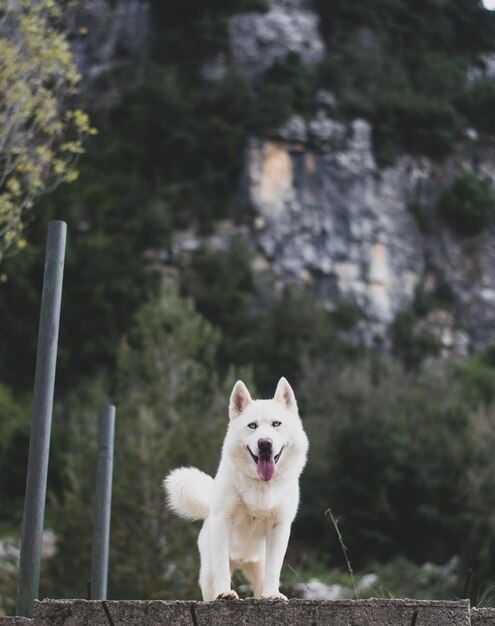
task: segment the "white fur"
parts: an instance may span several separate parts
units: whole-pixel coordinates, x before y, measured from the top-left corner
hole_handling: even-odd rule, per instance
[[[218,598],[234,598],[238,596],[231,588],[231,573],[240,568],[253,586],[254,596],[280,600],[286,599],[279,591],[279,577],[289,538],[291,525],[297,511],[299,499],[299,478],[306,461],[308,441],[303,429],[293,391],[286,379],[280,378],[273,400],[253,400],[244,384],[239,380],[233,388],[229,406],[230,422],[224,442],[219,466],[215,479],[193,468],[182,468],[172,471],[164,481],[168,504],[178,514],[189,519],[205,519],[198,541],[201,559],[200,584],[204,600],[209,601]],[[259,439],[271,438],[274,456],[282,450],[273,478],[264,482],[258,475],[255,462],[247,449],[257,456]],[[257,429],[248,428],[251,423],[256,423]]]
[[[197,469],[191,467],[187,468],[186,467],[172,470],[163,482],[167,497],[167,505],[178,515],[192,521],[207,519],[209,508],[214,482],[212,477]]]

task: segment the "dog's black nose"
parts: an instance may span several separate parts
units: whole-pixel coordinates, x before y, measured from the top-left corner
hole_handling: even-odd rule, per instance
[[[272,440],[268,438],[263,438],[258,440],[258,447],[260,454],[271,454],[272,448]]]

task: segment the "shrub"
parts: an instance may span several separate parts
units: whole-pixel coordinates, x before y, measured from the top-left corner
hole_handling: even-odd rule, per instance
[[[285,58],[276,58],[273,64],[265,73],[261,84],[256,95],[253,123],[256,131],[263,131],[281,123],[293,114],[308,115],[311,109],[315,84],[313,71],[304,64],[298,54],[290,51]]]
[[[492,114],[495,109],[495,83],[491,80],[479,80],[474,83],[470,89],[466,91],[461,102],[461,107],[469,122],[481,133],[495,134],[495,116]]]
[[[399,152],[406,152],[414,154],[426,154],[438,159],[444,157],[450,152],[461,135],[461,123],[460,118],[450,102],[422,94],[418,94],[410,89],[405,90],[395,90],[382,94],[377,102],[372,120],[374,129],[374,142],[377,159],[383,165],[388,165]]]
[[[489,406],[495,402],[495,368],[489,360],[489,356],[486,354],[474,354],[465,359],[455,367],[454,373],[456,377],[460,382],[462,386],[464,399],[472,408],[483,405]]]
[[[305,369],[299,400],[305,407],[305,424],[311,444],[311,453],[302,480],[303,506],[296,525],[296,537],[304,523],[322,552],[328,550],[334,565],[341,560],[341,551],[332,528],[324,518],[324,510],[330,506],[335,515],[343,518],[341,527],[352,563],[359,567],[371,560],[387,560],[397,553],[422,562],[429,560],[444,562],[461,548],[464,518],[454,513],[462,503],[461,490],[469,457],[469,415],[463,402],[461,385],[454,383],[448,371],[435,366],[418,374],[404,371],[396,362],[376,358],[351,368],[329,368],[313,362]]]
[[[489,181],[470,171],[465,171],[457,177],[451,186],[440,197],[438,205],[440,213],[451,227],[460,235],[474,236],[478,234],[486,227],[494,212],[494,201],[493,192]]]
[[[155,35],[153,39],[152,56],[156,61],[167,64],[180,65],[183,74],[194,75],[204,62],[205,58],[212,57],[220,52],[226,51],[228,44],[229,17],[235,13],[251,11],[265,11],[269,9],[269,0],[170,0],[165,3],[160,0],[151,0],[151,7]]]
[[[321,84],[335,91],[343,117],[363,116],[371,121],[375,129],[374,146],[378,163],[383,166],[392,163],[401,152],[425,154],[439,160],[449,153],[459,138],[466,118],[481,131],[493,132],[493,88],[486,84],[473,88],[463,100],[458,96],[465,91],[466,67],[478,60],[480,55],[492,51],[495,32],[495,15],[475,0],[447,0],[440,2],[420,2],[421,10],[404,0],[378,0],[355,4],[340,0],[316,0],[316,9],[319,14],[322,33],[327,45],[327,54],[320,71]],[[475,121],[478,113],[482,113],[479,124]]]
[[[439,352],[440,347],[439,343],[439,339],[427,330],[418,328],[419,319],[415,311],[411,310],[405,310],[399,312],[396,316],[391,328],[394,350],[395,354],[399,357],[407,368],[416,368],[427,356],[436,356]]]

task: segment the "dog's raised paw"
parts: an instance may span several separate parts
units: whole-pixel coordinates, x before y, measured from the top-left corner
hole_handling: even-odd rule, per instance
[[[224,592],[220,593],[217,597],[216,600],[234,600],[239,599],[238,595],[235,591],[231,590],[232,591]]]
[[[277,593],[269,595],[263,596],[262,595],[261,599],[271,601],[275,601],[282,602],[288,601],[288,598],[284,595],[280,593]]]

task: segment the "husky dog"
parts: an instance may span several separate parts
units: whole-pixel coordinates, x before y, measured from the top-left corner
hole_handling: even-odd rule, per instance
[[[254,597],[275,600],[288,600],[279,590],[279,577],[289,538],[291,525],[297,511],[299,499],[299,477],[305,464],[308,447],[308,440],[301,423],[293,390],[285,378],[280,378],[273,400],[253,400],[243,381],[236,382],[231,395],[229,407],[230,422],[224,442],[218,470],[215,479],[195,468],[178,468],[169,473],[164,482],[168,506],[178,515],[190,520],[205,520],[198,539],[201,563],[199,580],[204,600],[237,599],[237,593],[231,589],[231,573],[240,568],[253,587]]]

